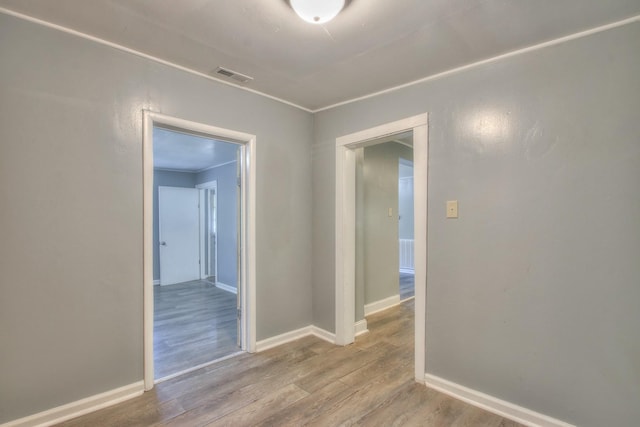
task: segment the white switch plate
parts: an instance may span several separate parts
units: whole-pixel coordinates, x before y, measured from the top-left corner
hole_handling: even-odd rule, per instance
[[[391,217],[393,216],[393,208],[389,207],[391,208],[388,208],[388,216]]]
[[[451,201],[447,201],[446,206],[446,217],[449,218],[458,218],[458,202],[457,200],[453,200]]]

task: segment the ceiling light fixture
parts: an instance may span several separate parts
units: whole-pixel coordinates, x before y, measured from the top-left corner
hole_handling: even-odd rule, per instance
[[[345,5],[345,0],[290,0],[290,5],[300,18],[312,24],[320,24],[325,23],[335,18]]]

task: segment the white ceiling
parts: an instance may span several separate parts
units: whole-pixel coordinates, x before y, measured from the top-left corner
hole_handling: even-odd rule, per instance
[[[355,0],[334,20],[319,27],[300,20],[284,0],[0,0],[1,7],[73,29],[162,59],[208,75],[220,65],[255,78],[247,87],[311,110],[315,110],[410,82],[451,69],[634,16],[640,15],[640,0]]]
[[[235,161],[239,145],[235,144],[178,132],[156,127],[154,126],[153,139],[154,168],[167,170],[191,172],[198,172]]]

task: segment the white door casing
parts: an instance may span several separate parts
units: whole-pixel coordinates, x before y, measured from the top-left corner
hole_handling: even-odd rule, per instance
[[[153,279],[153,126],[162,126],[202,135],[208,135],[215,139],[237,143],[240,147],[240,159],[241,183],[239,196],[241,200],[240,223],[240,252],[241,275],[238,281],[239,290],[242,290],[241,312],[242,332],[242,350],[255,353],[256,345],[256,219],[255,211],[256,201],[256,170],[257,166],[256,155],[256,136],[250,134],[190,121],[146,110],[143,110],[142,158],[143,162],[143,329],[144,338],[143,342],[144,386],[147,391],[154,387],[153,334],[154,316]]]
[[[163,286],[200,279],[200,259],[199,190],[194,188],[184,188],[160,186],[158,190],[159,222],[159,249],[160,271],[160,283]]]
[[[392,140],[393,135],[413,131],[414,185],[414,226],[415,288],[415,380],[424,384],[425,373],[426,323],[427,218],[428,118],[426,113],[340,137],[336,139],[335,214],[335,304],[336,344],[347,345],[355,341],[355,315],[356,205],[356,149],[362,147]]]

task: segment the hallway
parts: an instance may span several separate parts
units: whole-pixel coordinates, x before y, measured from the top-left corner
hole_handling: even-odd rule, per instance
[[[311,336],[256,354],[245,353],[159,384],[151,391],[137,398],[67,422],[64,426],[140,426],[155,425],[178,426],[291,426],[309,425],[330,426],[355,424],[369,426],[477,426],[514,427],[518,424],[449,397],[415,382],[413,376],[413,333],[414,301],[410,300],[390,309],[368,317],[370,333],[358,337],[354,345],[339,347]]]

